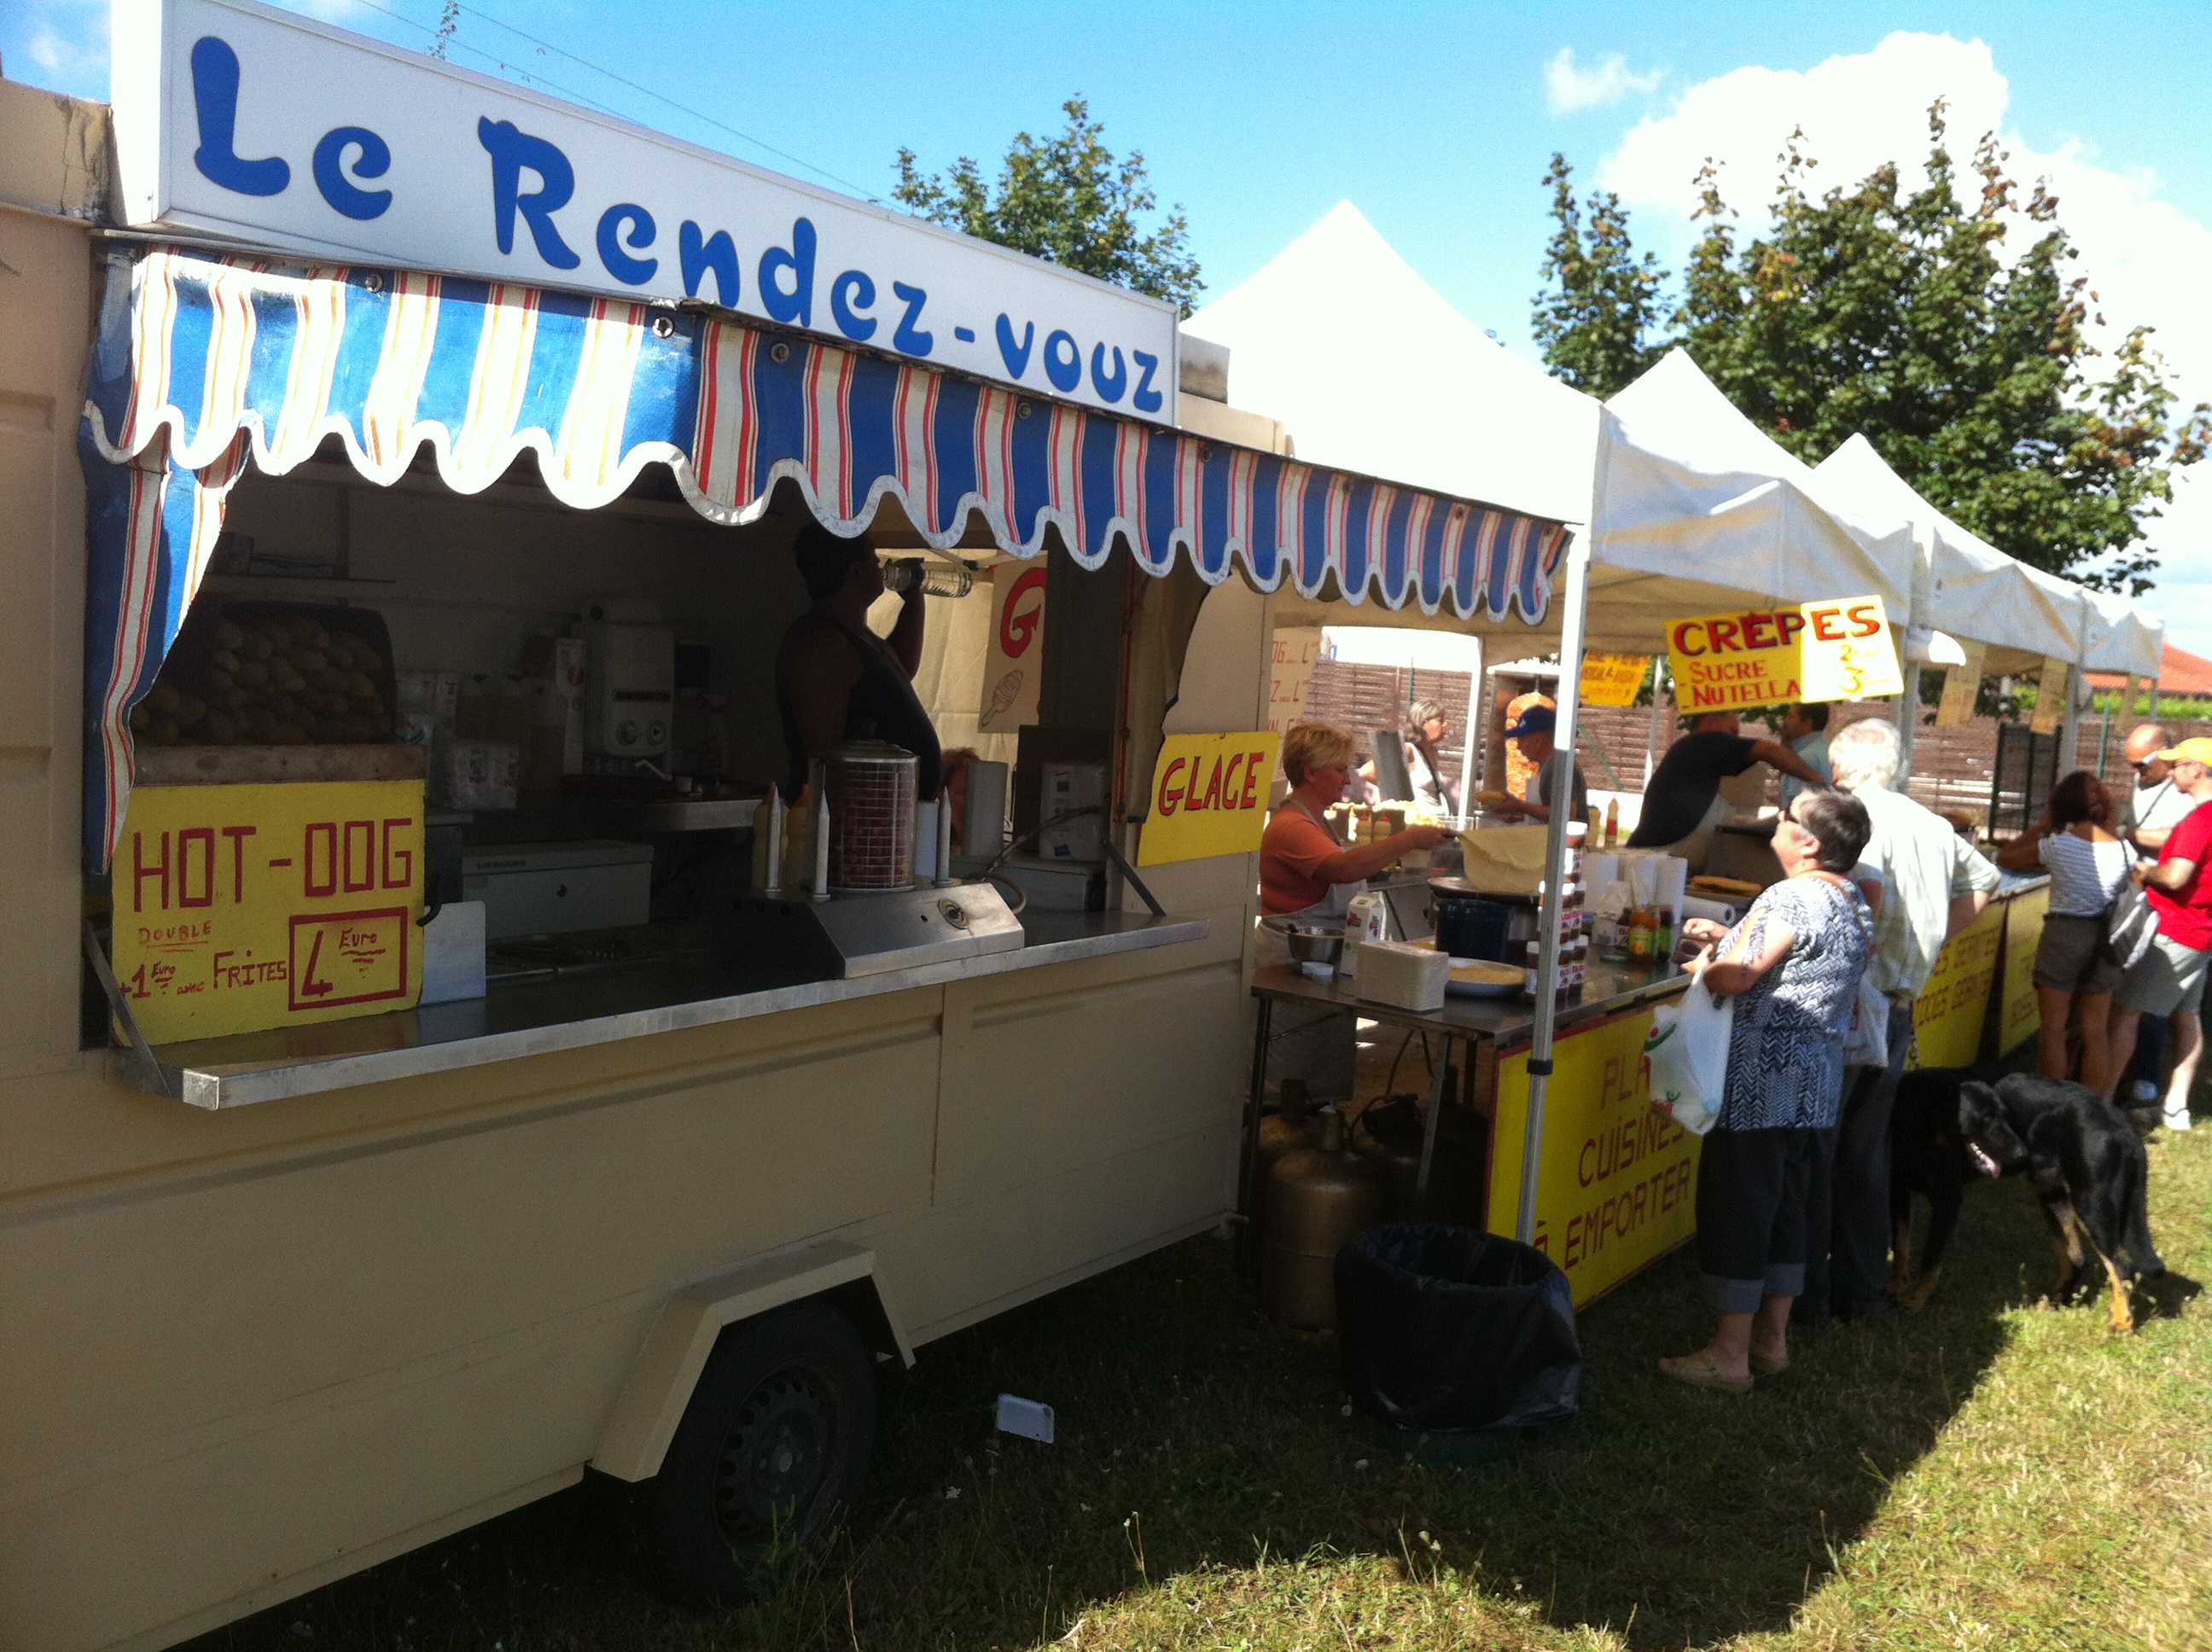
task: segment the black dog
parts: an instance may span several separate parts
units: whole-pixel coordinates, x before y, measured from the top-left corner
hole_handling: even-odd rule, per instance
[[[1893,1244],[1886,1295],[1900,1306],[1917,1310],[1925,1307],[1939,1280],[1944,1253],[1954,1231],[1965,1189],[1980,1175],[1960,1130],[1960,1087],[1974,1076],[1969,1069],[1936,1069],[1909,1071],[1901,1078],[1893,1109],[1891,1199]],[[1927,1237],[1918,1256],[1917,1276],[1911,1236],[1913,1194],[1927,1199],[1932,1211]]]
[[[2115,1329],[2133,1330],[2130,1284],[2166,1272],[2149,1234],[2147,1208],[2148,1160],[2141,1136],[2120,1109],[2082,1084],[2015,1073],[1991,1086],[1972,1079],[1960,1084],[1959,1122],[1968,1154],[1983,1174],[1991,1176],[2026,1173],[2052,1229],[2061,1268],[2053,1298],[2064,1303],[2095,1289],[2084,1247],[2101,1263],[2112,1289],[2112,1321]]]

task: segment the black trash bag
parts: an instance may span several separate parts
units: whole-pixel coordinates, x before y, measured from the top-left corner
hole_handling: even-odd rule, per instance
[[[1534,1248],[1468,1228],[1421,1222],[1370,1226],[1340,1249],[1334,1263],[1342,1367],[1346,1389],[1371,1416],[1398,1427],[1431,1431],[1527,1427],[1566,1421],[1577,1412],[1583,1367],[1571,1289],[1563,1271]]]

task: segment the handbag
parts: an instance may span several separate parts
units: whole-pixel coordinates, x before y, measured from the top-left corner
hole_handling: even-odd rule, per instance
[[[1723,1101],[1735,999],[1717,997],[1703,982],[1705,966],[1700,963],[1681,999],[1656,1008],[1644,1049],[1650,1067],[1650,1087],[1655,1103],[1667,1108],[1682,1128],[1701,1137],[1714,1127]]]
[[[2147,952],[2160,927],[2160,917],[2145,889],[2131,880],[2122,886],[2106,914],[2103,945],[2107,954],[2124,970],[2133,967]]]

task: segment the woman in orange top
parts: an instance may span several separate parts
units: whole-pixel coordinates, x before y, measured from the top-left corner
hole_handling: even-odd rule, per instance
[[[1410,850],[1431,847],[1452,835],[1440,828],[1412,827],[1379,843],[1348,847],[1339,843],[1324,818],[1328,806],[1340,799],[1353,775],[1354,738],[1342,729],[1322,723],[1300,723],[1286,731],[1280,759],[1292,788],[1266,829],[1261,852],[1262,909],[1270,916],[1291,916],[1320,925],[1341,925],[1352,897],[1364,890],[1366,879]],[[1285,1003],[1273,1017],[1268,1067],[1276,1083],[1285,1074],[1304,1078],[1313,1102],[1332,1104],[1351,1099],[1356,1064],[1356,1019],[1348,1010]],[[1274,931],[1261,929],[1256,958],[1261,964],[1289,963],[1287,945]]]
[[[1292,790],[1264,832],[1261,854],[1262,908],[1267,914],[1340,922],[1367,878],[1411,851],[1429,848],[1448,841],[1453,834],[1441,828],[1414,826],[1377,843],[1348,847],[1339,843],[1325,819],[1328,807],[1341,799],[1353,774],[1354,738],[1341,728],[1322,723],[1294,724],[1285,736],[1280,760]]]

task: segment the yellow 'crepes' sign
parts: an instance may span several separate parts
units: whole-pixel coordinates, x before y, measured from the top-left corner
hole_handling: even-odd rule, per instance
[[[1138,857],[1140,866],[1256,851],[1264,833],[1279,738],[1273,732],[1260,731],[1224,734],[1192,734],[1167,736],[1157,762]]]
[[[1680,710],[1689,714],[1805,701],[1844,701],[1893,695],[1903,691],[1897,653],[1881,598],[1871,596],[1818,602],[1770,610],[1754,610],[1674,620],[1668,625],[1669,661]]]
[[[113,871],[113,969],[143,1031],[155,1043],[362,1016],[415,1006],[421,991],[423,782],[416,780],[134,787]]]
[[[1633,705],[1650,661],[1650,656],[1592,653],[1584,653],[1579,695],[1583,703],[1601,707],[1624,708]]]

